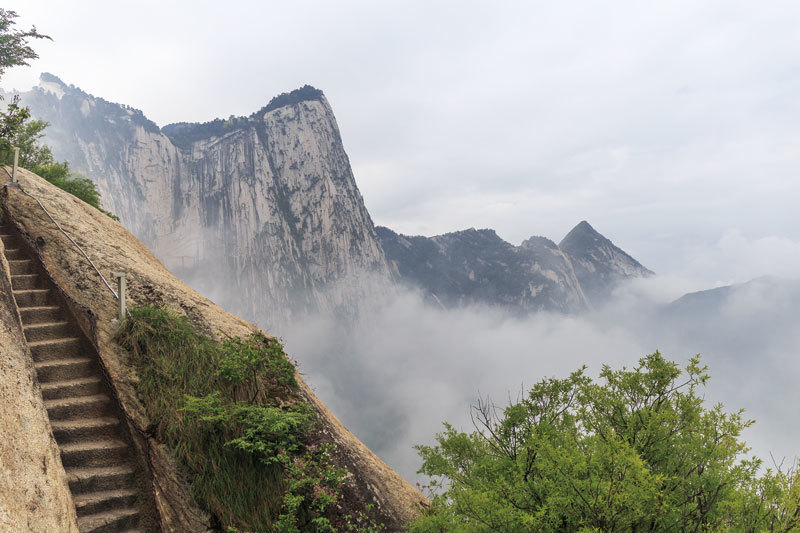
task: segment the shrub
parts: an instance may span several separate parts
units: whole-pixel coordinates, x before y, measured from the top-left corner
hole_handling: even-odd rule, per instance
[[[151,420],[155,421],[156,438],[170,447],[182,468],[187,471],[196,497],[227,531],[335,531],[329,516],[338,500],[345,472],[333,466],[329,454],[330,446],[315,444],[316,417],[313,407],[297,399],[294,369],[278,340],[255,334],[220,342],[197,332],[187,318],[171,311],[151,306],[134,306],[116,334],[118,342],[130,352],[140,375],[137,392]],[[345,526],[351,531],[378,531],[377,527],[360,515]]]

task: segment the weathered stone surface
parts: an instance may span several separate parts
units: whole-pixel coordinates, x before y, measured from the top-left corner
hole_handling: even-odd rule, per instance
[[[75,509],[61,462],[58,446],[53,437],[48,417],[41,396],[31,355],[26,346],[12,293],[9,268],[3,252],[3,245],[0,240],[0,516],[0,532],[77,532]]]
[[[587,309],[587,302],[569,260],[553,242],[543,237],[532,237],[517,247],[503,240],[491,229],[478,230],[472,229],[431,237],[400,235],[386,228],[378,227],[378,232],[388,259],[402,279],[421,287],[438,302],[447,307],[479,303],[501,306],[516,312],[550,311],[577,312]]]
[[[160,129],[138,111],[91,96],[48,75],[43,75],[44,86],[22,95],[35,117],[50,121],[46,139],[57,158],[69,160],[71,168],[87,174],[98,186],[104,204],[171,270],[225,308],[263,324],[278,326],[307,311],[355,311],[356,303],[391,277],[376,232],[356,185],[331,108],[321,91],[308,87],[280,97],[254,115],[204,124],[176,124]],[[377,279],[376,284],[364,283],[364,278]]]
[[[54,187],[32,173],[23,170],[18,174],[23,188],[40,200],[61,225],[84,250],[104,276],[110,280],[112,272],[127,272],[129,294],[128,304],[157,304],[167,306],[186,314],[204,332],[225,337],[244,335],[258,330],[255,326],[225,311],[186,285],[169,272],[146,247],[121,225],[72,196]],[[8,188],[4,201],[13,221],[30,242],[38,244],[38,252],[51,277],[74,303],[74,311],[83,312],[89,335],[94,340],[123,408],[139,428],[147,428],[149,423],[135,393],[136,373],[127,354],[113,339],[116,327],[117,301],[85,258],[52,223],[34,200],[17,189]],[[297,374],[304,397],[316,407],[326,437],[337,444],[336,464],[349,472],[346,493],[352,496],[348,503],[354,511],[363,508],[363,503],[376,503],[373,515],[391,531],[399,530],[402,523],[413,517],[427,500],[354,437],[318,399]],[[188,498],[186,491],[169,489],[181,480],[168,462],[157,454],[154,469],[157,502],[163,519],[174,521],[165,525],[165,530],[184,531],[199,531],[203,515]]]
[[[590,301],[594,304],[602,304],[609,296],[612,290],[621,282],[627,279],[650,276],[654,274],[605,237],[599,233],[586,221],[582,221],[569,232],[559,244],[559,248],[569,257],[572,263],[577,277]]]

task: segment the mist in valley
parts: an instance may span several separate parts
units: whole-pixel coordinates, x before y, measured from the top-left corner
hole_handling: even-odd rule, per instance
[[[712,375],[705,392],[707,406],[721,401],[730,413],[744,407],[747,416],[758,421],[743,435],[755,454],[771,464],[772,458],[790,461],[800,454],[800,427],[785,422],[793,420],[800,395],[795,383],[798,367],[796,347],[800,345],[800,283],[780,278],[764,278],[738,288],[725,296],[702,293],[689,304],[672,302],[699,282],[677,277],[657,277],[629,282],[619,288],[606,306],[581,315],[538,313],[522,318],[496,308],[481,306],[444,310],[418,291],[398,287],[381,303],[353,320],[319,314],[296,321],[279,333],[308,383],[344,424],[377,454],[410,481],[426,483],[416,472],[421,463],[412,446],[432,443],[444,420],[463,430],[471,430],[470,407],[481,396],[503,406],[544,377],[564,377],[584,364],[595,377],[604,364],[633,366],[643,356],[657,350],[683,367],[698,352]]]

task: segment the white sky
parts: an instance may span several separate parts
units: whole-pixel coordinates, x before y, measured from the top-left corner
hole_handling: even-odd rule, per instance
[[[309,83],[323,90],[333,106],[360,189],[375,222],[405,233],[430,235],[470,227],[490,227],[515,244],[535,233],[557,240],[584,218],[651,269],[666,275],[690,277],[703,285],[745,280],[761,274],[796,276],[800,269],[800,175],[800,2],[675,1],[667,2],[354,2],[138,1],[134,2],[10,0],[3,5],[20,13],[18,28],[34,24],[55,41],[34,43],[41,57],[29,68],[13,68],[2,79],[3,88],[29,89],[46,70],[96,96],[137,107],[158,124],[251,114],[275,95]]]

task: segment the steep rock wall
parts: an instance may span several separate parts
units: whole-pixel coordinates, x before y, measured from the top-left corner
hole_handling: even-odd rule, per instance
[[[251,116],[204,124],[178,124],[160,129],[138,111],[91,96],[48,75],[43,75],[48,90],[38,88],[22,95],[35,117],[51,122],[46,138],[57,158],[69,160],[72,168],[84,173],[97,183],[105,207],[120,216],[121,222],[153,250],[169,269],[228,309],[265,325],[276,327],[307,311],[355,311],[359,301],[391,278],[379,240],[355,182],[331,107],[320,91],[309,88],[279,99]],[[375,284],[362,283],[361,278],[378,280]]]

